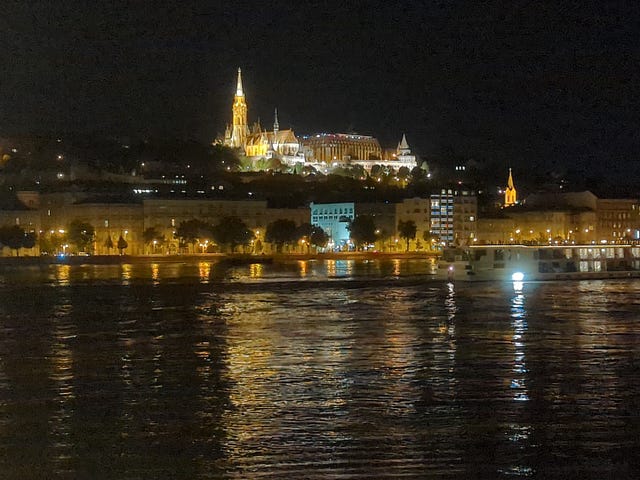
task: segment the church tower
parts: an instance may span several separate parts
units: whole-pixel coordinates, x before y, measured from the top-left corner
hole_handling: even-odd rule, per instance
[[[517,200],[516,190],[514,184],[512,176],[511,167],[509,170],[509,174],[507,186],[504,193],[505,195],[504,206],[506,207],[511,206],[516,204]]]
[[[274,137],[277,137],[277,134],[279,130],[279,124],[278,119],[277,108],[275,108],[274,121],[273,127]]]
[[[241,69],[238,67],[237,86],[232,109],[232,114],[233,116],[230,146],[236,148],[244,148],[249,131],[247,119],[247,106],[243,90],[241,73]]]

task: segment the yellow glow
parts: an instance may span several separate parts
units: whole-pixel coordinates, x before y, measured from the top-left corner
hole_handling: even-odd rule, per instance
[[[199,272],[199,278],[201,283],[208,283],[209,281],[211,270],[211,263],[207,262],[201,262],[198,264]]]

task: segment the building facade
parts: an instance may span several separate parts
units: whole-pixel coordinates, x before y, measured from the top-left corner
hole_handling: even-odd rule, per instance
[[[464,245],[474,243],[477,232],[477,199],[473,191],[465,190],[447,189],[441,189],[439,193],[430,195],[430,231],[442,243],[446,245]]]
[[[355,217],[355,204],[351,202],[343,203],[310,203],[310,223],[323,229],[330,239],[327,248],[334,250],[341,250],[349,247],[350,243],[350,235],[349,226],[351,222]]]

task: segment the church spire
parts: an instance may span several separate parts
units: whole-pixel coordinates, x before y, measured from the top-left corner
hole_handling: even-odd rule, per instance
[[[237,83],[236,96],[244,96],[242,82],[241,72],[241,68],[240,67],[238,68]]]
[[[232,108],[232,126],[231,137],[228,143],[232,148],[245,148],[247,135],[249,134],[249,129],[247,119],[247,106],[242,84],[241,69],[238,67],[237,83],[237,87]]]
[[[511,167],[509,170],[509,174],[508,179],[507,186],[504,193],[505,194],[504,207],[511,206],[517,203],[517,198],[516,191],[513,180]]]
[[[274,135],[277,135],[277,133],[279,130],[279,126],[278,117],[277,108],[275,108],[274,121],[273,127]]]

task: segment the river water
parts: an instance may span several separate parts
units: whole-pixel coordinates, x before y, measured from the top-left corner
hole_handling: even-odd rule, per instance
[[[640,280],[621,280],[511,284],[490,283],[454,284],[433,280],[425,261],[336,261],[228,267],[217,263],[26,267],[0,270],[0,479],[263,479],[480,478],[609,479],[640,478]]]

